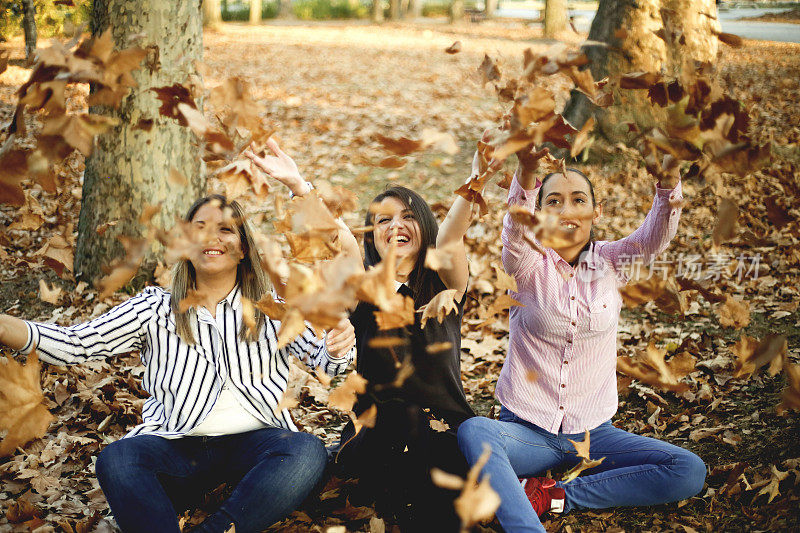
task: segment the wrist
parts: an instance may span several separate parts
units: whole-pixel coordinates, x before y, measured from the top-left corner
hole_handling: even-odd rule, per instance
[[[302,196],[308,193],[313,188],[310,183],[302,179],[302,177],[298,176],[297,181],[290,186],[290,191],[292,196]]]

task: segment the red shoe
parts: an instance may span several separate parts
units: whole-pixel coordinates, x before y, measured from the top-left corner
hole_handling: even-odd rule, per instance
[[[564,489],[556,486],[555,480],[543,477],[533,477],[520,480],[527,496],[535,512],[540,516],[547,511],[559,512],[563,512],[564,507],[565,493]]]

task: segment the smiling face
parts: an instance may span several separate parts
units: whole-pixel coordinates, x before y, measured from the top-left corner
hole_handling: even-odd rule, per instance
[[[572,244],[582,246],[590,240],[592,225],[598,222],[602,212],[602,205],[593,205],[593,200],[590,185],[584,177],[568,170],[566,176],[562,174],[556,174],[547,179],[542,187],[541,206],[542,211],[558,215],[561,226],[570,232]]]
[[[223,211],[216,202],[208,202],[200,207],[191,219],[192,224],[197,232],[198,245],[191,262],[198,277],[210,277],[228,274],[235,274],[239,263],[244,256],[239,230],[229,210]]]
[[[396,242],[397,258],[408,258],[413,261],[419,253],[421,244],[421,236],[420,227],[411,210],[404,205],[399,199],[392,196],[387,196],[378,203],[372,205],[371,210],[373,214],[372,218],[374,227],[373,231],[374,245],[380,257],[385,259],[389,246]]]

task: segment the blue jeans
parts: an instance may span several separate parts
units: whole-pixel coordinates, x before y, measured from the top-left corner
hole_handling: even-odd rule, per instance
[[[698,494],[705,483],[706,467],[702,460],[693,453],[663,441],[636,435],[614,427],[609,421],[590,431],[590,455],[592,459],[605,458],[602,464],[584,472],[581,476],[566,484],[558,483],[566,492],[564,513],[574,509],[653,505],[682,500]],[[498,421],[477,416],[462,423],[458,432],[459,445],[469,464],[474,464],[482,453],[484,443],[489,444],[493,452],[481,475],[490,475],[490,484],[502,500],[496,516],[506,532],[544,532],[544,528],[528,500],[518,479],[544,474],[547,470],[564,465],[571,467],[579,462],[574,447],[567,439],[582,441],[585,434],[553,434],[516,416],[508,409],[502,407]]]
[[[201,532],[224,532],[234,523],[237,533],[261,531],[290,513],[302,502],[321,477],[326,463],[326,452],[320,439],[309,434],[294,432],[280,428],[269,427],[246,433],[215,437],[186,437],[172,440],[152,435],[141,435],[115,441],[102,450],[97,460],[96,471],[99,482],[118,524],[124,532],[180,532],[176,512],[200,503],[203,494],[225,481],[237,483],[229,498],[194,531]]]

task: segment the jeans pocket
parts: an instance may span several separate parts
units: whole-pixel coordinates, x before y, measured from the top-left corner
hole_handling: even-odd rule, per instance
[[[500,411],[498,415],[498,420],[504,422],[515,422],[519,419],[515,414],[504,406],[501,405]]]

